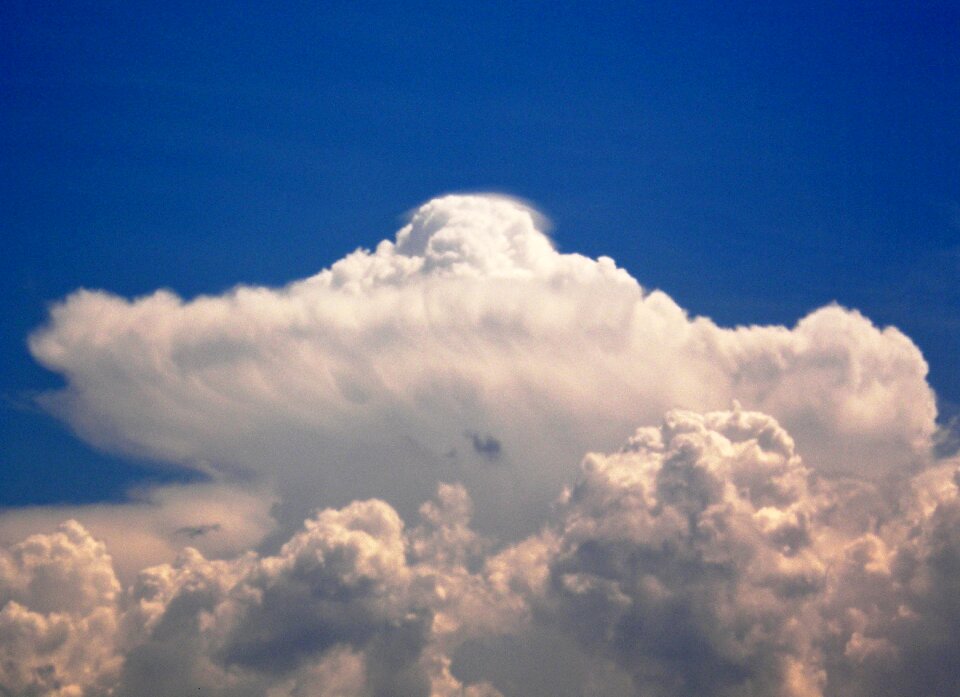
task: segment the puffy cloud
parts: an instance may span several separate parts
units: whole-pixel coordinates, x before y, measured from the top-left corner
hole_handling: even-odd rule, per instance
[[[394,509],[382,501],[369,500],[319,512],[274,555],[246,554],[231,560],[209,560],[190,548],[176,562],[145,569],[131,588],[123,624],[126,647],[124,667],[115,692],[119,695],[159,694],[274,695],[496,695],[483,683],[465,686],[450,673],[447,652],[471,633],[495,621],[498,607],[509,602],[485,583],[482,571],[471,572],[464,567],[467,557],[476,558],[483,543],[466,526],[470,503],[462,487],[441,486],[437,501],[423,506],[423,524],[408,532]]]
[[[281,288],[239,287],[222,295],[183,300],[166,290],[130,301],[99,291],[78,291],[52,309],[49,323],[30,338],[31,351],[41,363],[66,377],[67,387],[45,397],[45,404],[98,446],[231,476],[254,473],[276,485],[282,500],[278,513],[289,534],[316,505],[343,505],[357,498],[382,497],[408,517],[439,481],[464,481],[477,501],[480,528],[506,536],[532,530],[544,519],[555,491],[572,476],[582,452],[613,449],[640,423],[654,423],[666,410],[679,407],[703,411],[728,407],[732,399],[776,417],[794,435],[808,459],[821,473],[883,481],[910,473],[934,430],[935,407],[921,352],[895,328],[878,329],[859,314],[833,305],[810,314],[794,327],[721,328],[705,318],[691,318],[662,291],[646,291],[610,259],[557,252],[544,232],[543,218],[524,204],[498,196],[445,196],[421,206],[393,241],[384,240],[372,251],[359,250],[312,277]],[[483,466],[495,454],[499,467]],[[474,447],[462,447],[465,432]]]
[[[661,428],[640,428],[622,451],[609,455],[591,454],[584,461],[582,479],[564,496],[559,550],[550,563],[549,612],[557,614],[586,647],[608,657],[630,673],[639,692],[652,695],[818,695],[824,679],[804,616],[809,613],[810,599],[823,593],[827,564],[814,545],[816,498],[808,488],[808,472],[795,452],[793,440],[770,416],[739,411],[710,413],[670,412]]]
[[[0,550],[0,689],[4,694],[52,697],[77,697],[100,694],[119,669],[122,660],[116,646],[118,638],[118,597],[120,588],[104,545],[94,539],[74,520],[61,525],[57,533],[33,535],[7,550]]]
[[[387,502],[368,500],[317,512],[272,555],[252,552],[216,561],[188,547],[174,563],[145,568],[122,594],[104,547],[73,521],[52,535],[34,535],[1,556],[0,642],[4,658],[0,687],[21,695],[199,695],[294,697],[310,695],[412,695],[492,697],[519,694],[810,696],[850,697],[945,692],[960,679],[954,659],[960,632],[957,576],[960,565],[960,511],[955,460],[936,462],[902,484],[897,511],[878,521],[867,504],[838,518],[837,504],[849,502],[850,481],[821,478],[801,461],[792,437],[770,416],[737,408],[720,412],[670,411],[658,427],[641,427],[618,452],[587,454],[576,482],[563,492],[547,525],[536,534],[504,546],[469,527],[474,504],[462,485],[441,485],[410,528]],[[887,496],[867,481],[858,498]]]
[[[207,473],[208,482],[143,491],[124,504],[6,511],[0,525],[0,689],[12,694],[75,697],[196,694],[227,697],[586,695],[845,697],[949,693],[959,681],[955,647],[960,644],[960,509],[956,457],[940,429],[922,355],[908,338],[835,304],[815,311],[792,327],[720,327],[705,318],[692,318],[662,292],[645,290],[611,259],[559,253],[545,233],[545,220],[523,203],[496,196],[448,196],[424,204],[392,240],[352,254],[313,277],[278,289],[239,287],[221,295],[184,300],[165,290],[130,301],[99,291],[79,291],[59,304],[29,344],[38,361],[65,376],[66,386],[43,401],[91,443]],[[66,517],[78,519],[52,534],[30,535]]]
[[[546,643],[562,665],[579,665],[578,674],[605,674],[606,694],[862,697],[866,695],[949,694],[960,681],[955,659],[959,636],[960,506],[957,483],[960,460],[934,462],[899,486],[896,507],[886,507],[890,493],[868,480],[824,478],[802,463],[792,438],[771,416],[737,409],[721,412],[670,411],[660,427],[641,427],[619,452],[586,456],[580,478],[561,498],[555,523],[523,545],[541,543],[545,554],[526,566],[547,571],[547,581],[521,593],[532,609],[533,627],[526,627],[529,658],[539,661],[536,645]],[[503,655],[493,662],[457,656],[469,677],[505,675]],[[494,655],[499,642],[488,639],[468,648]],[[514,670],[513,683],[537,684],[535,675]],[[574,682],[568,691],[546,690],[558,694],[585,694],[587,684]]]
[[[850,542],[834,560],[835,567],[821,612],[825,623],[824,653],[834,693],[859,697],[867,695],[893,696],[907,692],[921,694],[950,694],[960,682],[960,670],[956,659],[960,636],[960,503],[957,486],[960,459],[953,459],[918,475],[903,497],[897,514],[879,522],[875,531]]]
[[[424,642],[425,620],[411,596],[412,574],[406,563],[403,524],[390,506],[378,501],[356,502],[342,510],[326,510],[306,522],[305,528],[286,543],[276,556],[258,557],[252,553],[230,561],[210,561],[191,549],[173,565],[158,566],[142,572],[131,593],[132,609],[126,618],[131,633],[141,635],[127,657],[119,694],[142,694],[155,674],[176,674],[180,680],[163,681],[164,693],[259,694],[273,682],[305,668],[308,678],[322,681],[333,665],[366,675],[368,681],[393,679],[410,684],[409,694],[423,694],[425,679],[415,667]],[[367,653],[376,657],[372,662],[364,660]],[[396,670],[387,670],[390,663],[399,664]]]

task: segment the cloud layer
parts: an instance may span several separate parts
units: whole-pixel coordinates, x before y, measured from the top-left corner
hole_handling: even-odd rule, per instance
[[[907,337],[837,305],[818,309],[792,327],[720,327],[706,318],[692,318],[662,292],[645,290],[613,261],[557,252],[540,215],[513,199],[479,196],[447,196],[424,204],[394,238],[371,251],[359,250],[311,278],[277,289],[241,287],[219,296],[184,301],[166,290],[130,301],[99,291],[79,291],[58,305],[29,343],[37,359],[66,378],[65,389],[45,396],[46,405],[97,446],[207,473],[209,482],[148,492],[128,504],[8,512],[0,518],[0,603],[0,688],[16,695],[196,695],[292,697],[327,695],[585,695],[846,697],[949,693],[960,681],[954,648],[960,643],[960,514],[954,458],[936,449],[936,412],[922,355]]]

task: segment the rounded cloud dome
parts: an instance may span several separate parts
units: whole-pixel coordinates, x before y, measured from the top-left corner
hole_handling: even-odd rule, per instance
[[[456,273],[473,272],[485,275],[511,275],[541,268],[557,255],[544,230],[545,218],[523,203],[504,195],[449,195],[431,200],[416,210],[408,224],[397,233],[395,252],[407,256],[424,258],[424,271],[444,271]]]

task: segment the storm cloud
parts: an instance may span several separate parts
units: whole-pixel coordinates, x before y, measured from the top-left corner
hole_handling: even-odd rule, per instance
[[[44,395],[44,405],[96,446],[203,472],[206,482],[151,491],[126,504],[6,512],[0,519],[0,535],[9,544],[0,561],[0,688],[16,695],[448,695],[534,695],[551,664],[579,667],[564,689],[573,694],[829,697],[947,693],[960,683],[956,647],[960,642],[960,522],[954,449],[944,447],[925,361],[909,338],[838,305],[818,309],[789,327],[726,327],[689,315],[666,294],[645,289],[611,259],[559,253],[545,232],[545,219],[523,203],[495,195],[440,197],[420,207],[393,239],[354,253],[313,277],[280,288],[238,287],[222,295],[184,300],[165,290],[130,301],[102,291],[79,290],[59,304],[29,342],[35,358],[67,380],[64,389]],[[528,651],[529,665],[506,668],[507,645]],[[476,459],[508,461],[509,466],[476,467]],[[472,459],[453,455],[466,437]]]

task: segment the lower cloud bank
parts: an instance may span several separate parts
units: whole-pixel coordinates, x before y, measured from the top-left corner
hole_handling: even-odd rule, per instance
[[[33,535],[0,554],[0,689],[4,694],[55,697],[200,695],[290,697],[330,695],[587,695],[849,697],[952,694],[960,681],[960,504],[957,497],[957,458],[908,463],[879,481],[851,467],[824,472],[801,458],[791,437],[771,416],[738,408],[717,412],[670,411],[659,426],[640,428],[618,452],[586,455],[575,483],[561,493],[544,528],[520,541],[504,544],[472,530],[473,504],[464,486],[443,484],[406,524],[392,506],[376,498],[320,511],[272,554],[248,552],[214,560],[186,547],[174,563],[145,568],[122,588],[107,547],[77,522],[64,522],[56,532]]]

